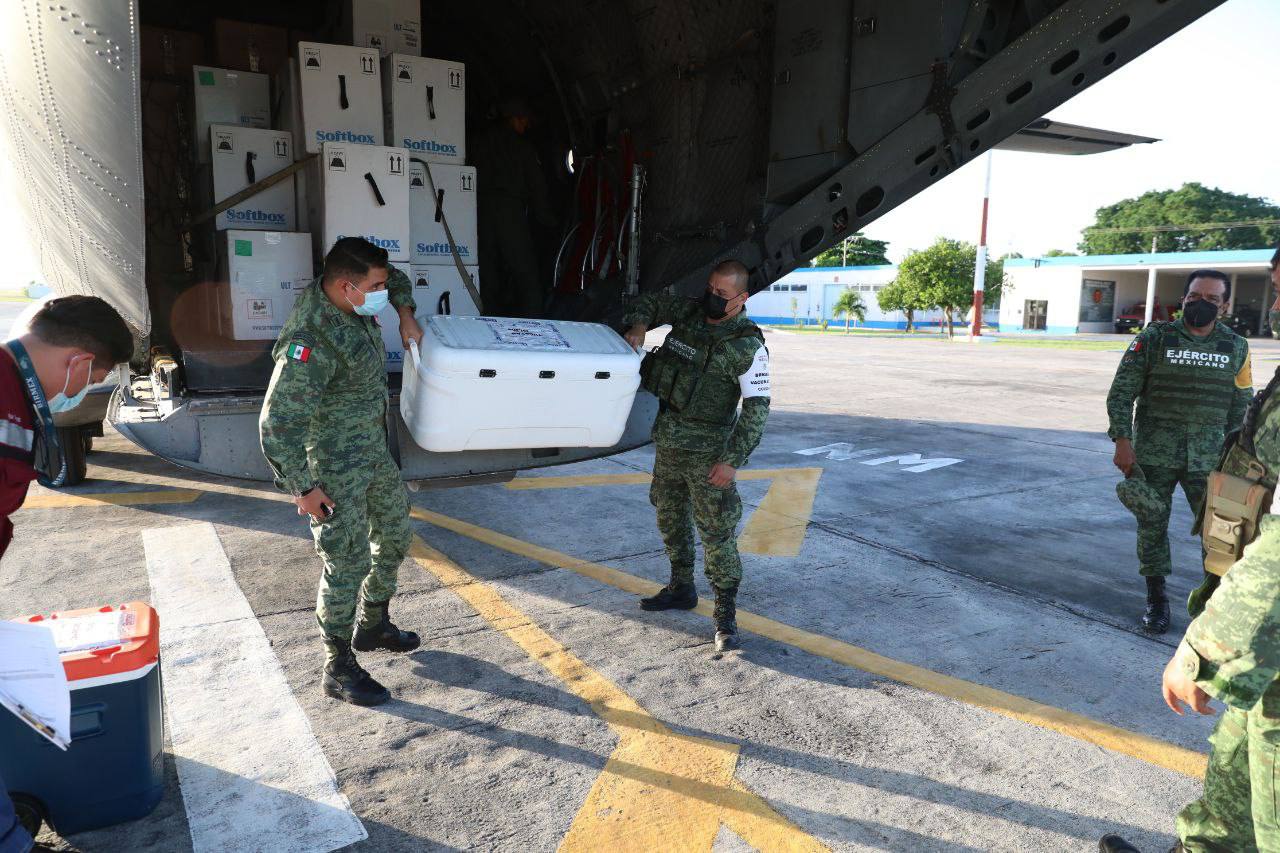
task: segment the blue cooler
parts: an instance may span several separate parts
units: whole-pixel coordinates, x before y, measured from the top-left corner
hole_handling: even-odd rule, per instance
[[[37,804],[45,820],[62,836],[137,819],[151,812],[164,795],[163,727],[157,614],[148,604],[136,602],[114,607],[59,612],[48,616],[30,616],[16,621],[48,624],[53,629],[70,689],[70,749],[60,750],[13,715],[0,709],[0,774],[14,799]]]

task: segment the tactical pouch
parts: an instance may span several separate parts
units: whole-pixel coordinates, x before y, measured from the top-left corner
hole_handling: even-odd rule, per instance
[[[694,396],[705,367],[705,356],[702,364],[695,363],[685,356],[668,351],[665,344],[649,352],[642,361],[640,369],[641,387],[653,395],[676,412],[683,410]]]
[[[1269,510],[1273,491],[1261,482],[1266,474],[1264,467],[1256,461],[1251,461],[1246,475],[1242,477],[1215,470],[1209,475],[1200,532],[1205,552],[1204,567],[1207,572],[1221,576],[1243,555],[1243,550],[1256,537],[1260,517]]]

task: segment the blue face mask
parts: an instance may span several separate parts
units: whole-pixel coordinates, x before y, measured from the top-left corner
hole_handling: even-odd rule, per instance
[[[84,387],[74,397],[67,397],[65,392],[69,386],[71,376],[72,366],[68,366],[66,378],[62,391],[50,398],[47,403],[50,412],[55,414],[72,410],[82,401],[88,392],[91,382],[93,357],[89,361],[89,368]]]
[[[389,292],[385,289],[364,293],[364,302],[358,306],[348,300],[357,314],[363,316],[374,316],[386,308],[389,303]]]

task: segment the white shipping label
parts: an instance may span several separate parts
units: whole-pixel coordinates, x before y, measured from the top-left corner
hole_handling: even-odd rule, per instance
[[[496,341],[505,346],[520,348],[555,349],[571,349],[570,345],[553,323],[547,321],[482,317],[479,320],[487,324]]]
[[[741,394],[744,399],[755,397],[770,397],[771,385],[769,366],[769,355],[766,347],[762,346],[756,352],[754,360],[747,371],[739,377]]]

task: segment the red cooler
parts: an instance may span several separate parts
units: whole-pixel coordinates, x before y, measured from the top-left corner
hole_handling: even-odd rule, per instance
[[[0,774],[18,804],[36,807],[51,826],[63,836],[139,818],[152,811],[164,794],[163,729],[157,613],[146,603],[134,602],[122,605],[25,617],[16,621],[47,623],[53,630],[70,687],[70,748],[63,752],[11,714],[0,709]]]

